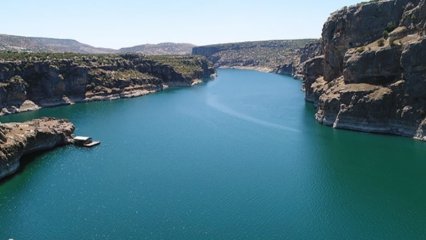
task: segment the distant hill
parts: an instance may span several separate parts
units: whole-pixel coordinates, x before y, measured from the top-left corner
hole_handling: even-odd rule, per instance
[[[249,42],[231,43],[210,45],[204,46],[194,47],[192,53],[194,55],[201,55],[206,57],[214,63],[216,67],[246,68],[272,72],[276,72],[288,74],[293,74],[295,65],[296,67],[300,62],[301,54],[303,54],[305,46],[318,43],[318,39],[301,39],[299,40],[279,40],[261,41]]]
[[[102,48],[98,48],[85,44],[79,42],[75,40],[67,39],[42,38],[36,37],[28,37],[8,35],[0,34],[0,51],[6,51],[29,52],[49,52],[53,53],[70,52],[77,53],[94,54],[109,53],[113,53],[118,52],[114,49]]]
[[[182,55],[191,54],[192,50],[192,48],[196,46],[191,44],[185,43],[160,43],[158,44],[147,44],[126,48],[121,48],[118,52],[125,53],[139,53],[149,55]]]
[[[59,53],[69,52],[71,53],[94,54],[128,53],[138,53],[148,55],[191,55],[192,49],[195,45],[184,43],[171,43],[147,44],[126,48],[122,48],[118,50],[106,48],[99,48],[91,46],[87,44],[81,43],[75,40],[69,39],[42,38],[38,37],[27,37],[10,35],[0,34],[0,51],[27,52],[36,52]]]

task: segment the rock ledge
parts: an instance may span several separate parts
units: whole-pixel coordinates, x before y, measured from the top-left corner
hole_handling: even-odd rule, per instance
[[[13,174],[18,170],[21,165],[21,158],[25,155],[40,151],[44,151],[52,149],[56,147],[72,143],[72,139],[71,135],[74,131],[75,127],[72,123],[66,120],[50,118],[43,118],[21,123],[12,123],[0,124],[0,179]]]

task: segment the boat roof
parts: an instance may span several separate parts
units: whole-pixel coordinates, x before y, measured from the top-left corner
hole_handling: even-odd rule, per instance
[[[78,136],[74,137],[74,140],[79,141],[86,141],[92,139],[90,137],[84,136]]]
[[[93,141],[93,142],[85,144],[84,145],[84,146],[89,147],[95,146],[100,144],[100,141]]]

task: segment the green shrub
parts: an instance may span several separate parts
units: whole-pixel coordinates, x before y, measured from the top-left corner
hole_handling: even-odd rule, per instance
[[[365,51],[365,47],[360,47],[356,49],[357,54],[358,53],[361,53]]]
[[[387,28],[386,26],[385,31],[389,32],[388,33],[392,32],[396,27],[397,29],[397,24],[396,26],[395,22],[390,22],[387,24]]]
[[[389,32],[386,30],[384,30],[383,34],[383,38],[386,39],[388,39],[389,35]]]

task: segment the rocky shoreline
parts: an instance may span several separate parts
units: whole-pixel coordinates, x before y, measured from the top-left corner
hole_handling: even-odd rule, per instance
[[[51,118],[43,118],[21,123],[12,123],[0,124],[0,180],[17,172],[21,166],[21,158],[25,155],[31,154],[35,152],[50,150],[56,147],[72,143],[72,139],[71,135],[74,131],[74,126],[70,121]]]
[[[322,124],[336,128],[340,128],[366,132],[391,134],[404,136],[426,141],[426,0],[383,0],[367,2],[345,8],[332,14],[324,26],[322,36],[322,50],[320,54],[306,61],[303,65],[303,77],[306,100],[315,104],[317,108],[316,119]]]
[[[225,69],[232,69],[247,70],[251,70],[260,72],[269,73],[275,73],[274,69],[266,67],[262,67],[248,66],[221,66],[218,68]]]
[[[78,103],[90,102],[103,101],[110,101],[119,99],[139,97],[155,93],[171,88],[189,87],[197,85],[202,83],[206,80],[194,79],[192,83],[188,85],[187,83],[175,83],[172,85],[163,85],[156,89],[150,89],[142,85],[138,86],[134,86],[113,92],[100,94],[87,93],[85,98],[73,98],[65,97],[61,99],[50,101],[42,101],[38,104],[36,104],[30,100],[26,100],[19,106],[14,106],[3,108],[0,112],[0,116],[25,112],[38,110],[42,108],[54,107],[70,105]],[[208,79],[213,79],[215,75],[213,73]]]
[[[216,68],[230,68],[248,70],[253,70],[263,72],[274,73],[300,77],[300,70],[299,65],[311,57],[317,55],[320,48],[319,40],[311,39],[302,39],[298,40],[282,40],[266,41],[219,44],[204,46],[194,47],[192,53],[194,55],[204,56],[212,62]]]
[[[215,71],[207,60],[202,57],[180,56],[147,56],[131,54],[119,55],[101,55],[10,53],[0,53],[0,115],[36,110],[41,108],[72,104],[80,102],[99,101],[137,97],[176,87],[189,87],[199,84],[215,75]],[[59,120],[51,118],[44,118],[21,123],[12,123],[0,124],[0,179],[12,175],[18,171],[21,166],[21,160],[23,156],[36,152],[49,150],[56,147],[72,143],[71,135],[75,129],[73,124],[66,120]]]
[[[72,104],[80,102],[99,101],[137,97],[176,87],[188,87],[196,85],[214,76],[215,72],[206,59],[201,57],[177,56],[156,56],[148,57],[141,55],[98,55],[54,54],[7,53],[3,53],[0,59],[0,115],[36,110],[41,108]],[[49,150],[72,142],[71,134],[74,130],[74,125],[68,121],[49,118],[44,118],[22,123],[12,123],[0,124],[0,179],[13,174],[20,168],[22,156],[35,152]]]
[[[215,70],[205,58],[193,56],[147,56],[134,54],[118,55],[92,55],[70,54],[42,54],[14,53],[9,56],[0,56],[0,115],[36,110],[43,107],[50,107],[71,104],[81,102],[99,101],[142,96],[175,87],[189,87],[200,83],[214,76]]]

